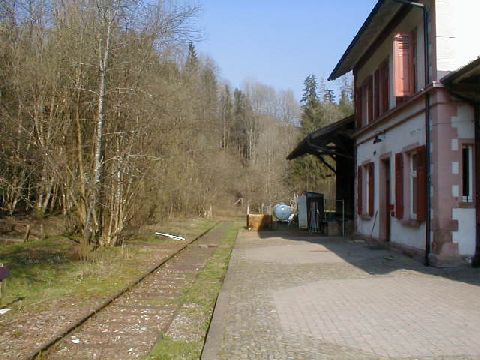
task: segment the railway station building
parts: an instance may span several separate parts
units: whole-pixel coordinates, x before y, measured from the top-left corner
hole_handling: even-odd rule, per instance
[[[351,71],[354,77],[355,99],[354,130],[351,135],[353,147],[353,176],[337,181],[350,181],[354,192],[354,230],[357,237],[369,239],[421,258],[428,264],[439,266],[455,265],[464,262],[480,265],[480,145],[480,44],[473,35],[478,25],[480,2],[467,0],[425,0],[414,2],[399,0],[379,0],[331,73],[329,80],[334,80]]]

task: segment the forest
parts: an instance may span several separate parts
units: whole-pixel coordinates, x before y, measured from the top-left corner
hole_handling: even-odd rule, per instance
[[[311,74],[306,78],[304,95],[300,104],[291,90],[279,90],[255,81],[247,81],[239,88],[233,88],[226,79],[221,79],[216,62],[205,54],[198,54],[194,44],[203,36],[194,22],[202,8],[185,2],[128,0],[3,0],[0,4],[0,198],[1,216],[29,215],[38,217],[63,216],[68,230],[79,235],[84,245],[106,246],[119,244],[126,229],[168,217],[183,216],[205,216],[242,211],[246,205],[255,206],[289,200],[293,194],[306,190],[329,192],[333,181],[314,156],[288,162],[285,158],[298,141],[313,130],[351,114],[352,89],[348,79],[340,84],[339,99]]]

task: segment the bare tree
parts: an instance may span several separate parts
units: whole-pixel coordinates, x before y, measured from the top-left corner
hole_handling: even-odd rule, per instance
[[[30,212],[38,215],[63,214],[70,231],[78,234],[85,254],[93,246],[113,246],[121,243],[126,229],[169,216],[206,214],[231,208],[240,199],[268,202],[287,196],[290,190],[284,180],[287,163],[284,159],[296,134],[294,125],[298,114],[298,107],[291,92],[278,92],[269,86],[251,81],[241,90],[232,90],[219,80],[217,67],[213,60],[196,52],[195,42],[201,36],[192,22],[199,10],[197,6],[173,1],[111,0],[7,0],[0,3],[0,170],[0,209],[2,213]]]

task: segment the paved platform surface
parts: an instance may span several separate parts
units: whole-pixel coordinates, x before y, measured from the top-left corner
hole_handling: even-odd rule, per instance
[[[224,285],[219,297],[202,359],[467,359],[480,359],[480,270],[467,267],[452,269],[425,268],[421,263],[396,253],[358,241],[276,232],[265,233],[243,232],[238,238]]]

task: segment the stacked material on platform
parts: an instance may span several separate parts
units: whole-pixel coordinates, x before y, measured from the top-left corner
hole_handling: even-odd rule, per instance
[[[269,230],[272,228],[273,220],[272,215],[258,214],[248,214],[247,217],[247,228],[250,230]]]

